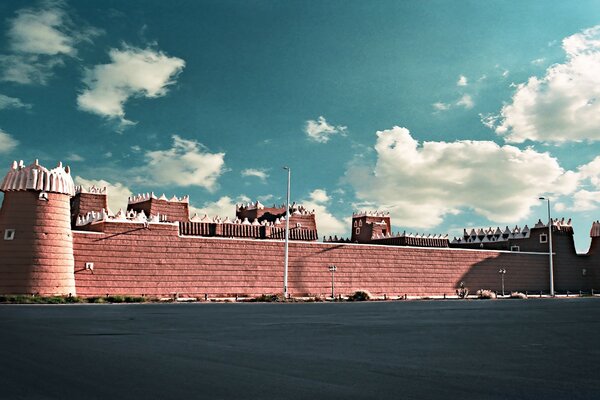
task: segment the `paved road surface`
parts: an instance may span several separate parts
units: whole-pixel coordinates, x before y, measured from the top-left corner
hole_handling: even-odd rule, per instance
[[[167,304],[34,306],[22,305],[0,305],[0,398],[13,399],[421,399],[600,399],[600,299],[530,300],[524,301],[426,301],[324,304]]]

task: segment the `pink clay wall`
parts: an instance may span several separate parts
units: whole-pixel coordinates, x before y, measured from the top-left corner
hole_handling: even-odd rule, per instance
[[[254,295],[282,292],[284,243],[280,241],[179,237],[177,225],[151,224],[147,230],[142,224],[124,223],[102,223],[93,228],[106,231],[99,233],[74,232],[75,277],[79,296],[90,296],[111,294],[160,296],[178,293],[183,296]],[[461,280],[472,291],[482,288],[500,290],[499,267],[507,268],[506,290],[548,291],[548,257],[544,254],[534,254],[453,249],[415,248],[366,245],[290,242],[289,287],[292,295],[330,294],[331,275],[326,267],[334,263],[338,268],[336,275],[336,293],[349,294],[358,289],[365,289],[377,295],[453,295]],[[94,272],[84,270],[85,262],[94,262]]]

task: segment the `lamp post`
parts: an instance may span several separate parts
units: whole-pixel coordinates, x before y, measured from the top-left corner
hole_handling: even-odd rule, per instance
[[[335,265],[332,265],[328,267],[328,268],[331,273],[331,292],[332,302],[334,299],[334,273],[336,272],[337,268]]]
[[[553,264],[553,251],[552,244],[553,246],[552,235],[552,223],[550,205],[550,197],[539,197],[539,200],[547,200],[548,222],[548,232],[549,254],[549,265],[550,287],[550,294],[553,298],[555,294],[554,289]]]
[[[504,277],[507,271],[505,271],[507,270],[503,268],[499,270],[499,274],[501,275],[501,280],[502,294],[503,298],[505,295],[505,291],[504,286],[505,288],[504,281]]]
[[[285,235],[285,241],[284,270],[284,274],[283,291],[284,299],[288,299],[288,265],[289,243],[289,221],[290,217],[289,210],[290,197],[291,177],[291,168],[285,165],[282,169],[287,170],[287,185],[286,208],[286,212]]]

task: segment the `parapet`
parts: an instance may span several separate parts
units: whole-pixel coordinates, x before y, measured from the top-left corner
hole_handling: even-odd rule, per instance
[[[375,211],[365,211],[353,212],[353,213],[352,217],[355,218],[367,216],[380,217],[389,217],[391,213],[377,210]]]
[[[143,194],[139,194],[135,196],[129,197],[127,209],[139,212],[143,212],[147,215],[161,215],[169,221],[174,222],[185,222],[189,221],[189,196],[184,196],[180,198],[176,196],[169,198],[168,199],[164,193],[159,198],[153,193],[147,193]]]
[[[30,190],[66,194],[70,196],[75,196],[75,186],[70,174],[70,170],[68,166],[63,168],[62,163],[59,162],[56,168],[49,170],[39,164],[38,160],[28,166],[24,166],[22,159],[18,164],[15,160],[5,178],[0,186],[0,191],[6,192],[15,191],[25,191]]]
[[[111,215],[107,210],[103,209],[97,212],[95,211],[88,212],[85,216],[78,216],[75,226],[80,227],[100,222],[132,223],[163,223],[167,222],[164,217],[158,214],[156,215],[151,215],[147,216],[143,211],[139,212],[131,210],[126,211],[120,210],[117,214]]]
[[[187,195],[180,198],[174,195],[170,198],[167,198],[164,193],[159,197],[158,197],[152,192],[148,193],[144,193],[132,196],[128,198],[128,204],[135,204],[148,201],[153,199],[156,200],[181,203],[189,203],[189,196]]]

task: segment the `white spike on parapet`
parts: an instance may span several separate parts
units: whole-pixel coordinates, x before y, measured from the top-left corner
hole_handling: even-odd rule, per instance
[[[166,201],[172,202],[185,203],[189,203],[189,195],[186,195],[180,198],[173,196],[172,198],[168,199],[164,193],[160,197],[156,197],[152,191],[151,193],[144,193],[132,196],[128,198],[128,204],[134,204],[147,201],[151,199]]]
[[[107,194],[107,188],[105,187],[97,187],[94,185],[88,188],[86,188],[80,185],[76,186],[75,185],[75,190],[76,194],[80,193],[99,194],[103,195]]]
[[[0,191],[8,192],[9,191],[21,191],[32,190],[67,194],[71,196],[75,196],[75,186],[71,176],[69,170],[62,167],[62,164],[54,169],[49,170],[35,162],[25,168],[22,159],[18,164],[14,160],[0,187]]]
[[[389,212],[386,212],[377,210],[375,211],[361,211],[353,212],[353,217],[373,216],[378,217],[385,217],[389,216]]]
[[[76,226],[83,226],[92,223],[101,221],[105,221],[109,218],[105,210],[104,209],[99,212],[92,211],[87,213],[85,216],[80,216],[78,217],[76,222]]]

